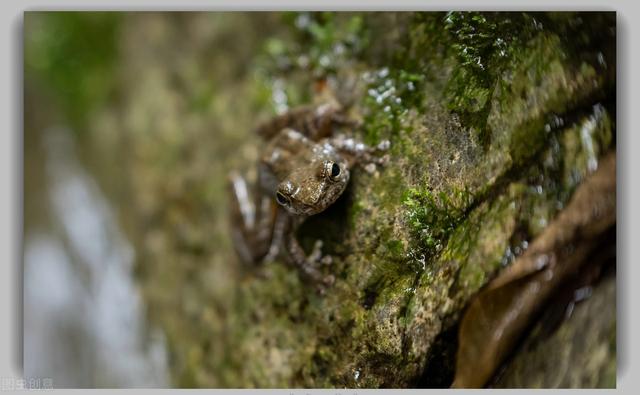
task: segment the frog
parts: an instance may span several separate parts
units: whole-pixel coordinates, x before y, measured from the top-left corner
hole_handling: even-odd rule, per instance
[[[323,275],[323,266],[332,264],[332,256],[322,254],[322,240],[316,240],[311,253],[307,255],[296,238],[296,231],[309,217],[320,214],[336,202],[346,189],[353,170],[357,166],[372,174],[388,161],[390,143],[387,139],[372,147],[353,136],[353,131],[362,124],[347,116],[345,107],[335,102],[293,108],[257,126],[255,133],[264,141],[258,162],[257,181],[251,188],[245,177],[235,170],[229,174],[229,185],[231,200],[231,234],[236,252],[243,262],[252,266],[257,266],[274,260],[283,254],[288,262],[298,268],[304,280],[312,283],[321,294],[335,282],[334,274]]]

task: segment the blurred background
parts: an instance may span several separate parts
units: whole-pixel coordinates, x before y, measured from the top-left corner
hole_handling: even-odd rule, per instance
[[[259,143],[251,135],[257,122],[287,110],[291,104],[309,103],[314,81],[347,55],[325,56],[337,39],[359,45],[355,34],[361,27],[361,18],[345,15],[338,24],[325,30],[312,20],[332,15],[285,13],[26,12],[24,20],[24,368],[26,377],[51,377],[55,387],[94,387],[171,386],[170,364],[191,364],[168,352],[163,325],[191,346],[210,337],[205,331],[193,329],[179,314],[199,314],[206,307],[205,316],[215,332],[224,326],[220,311],[230,311],[236,275],[241,277],[228,235],[226,177],[231,169],[240,170],[253,179]],[[290,52],[306,54],[298,58],[303,72],[291,73]],[[202,379],[185,377],[180,369],[172,373],[188,386]],[[303,44],[315,35],[323,39],[313,48],[300,47],[296,39]],[[213,358],[217,365],[230,366],[222,351]],[[204,381],[215,386],[221,380],[208,377]],[[202,297],[213,300],[213,306],[203,306]],[[220,337],[218,350],[226,341]]]
[[[26,12],[24,23],[24,73],[25,105],[24,142],[24,365],[25,377],[51,377],[55,387],[96,387],[169,386],[166,343],[163,332],[147,322],[141,291],[135,276],[135,261],[142,259],[135,245],[149,247],[165,242],[162,234],[143,234],[143,240],[133,240],[137,228],[164,211],[163,199],[179,199],[187,191],[204,195],[210,206],[197,213],[174,212],[176,231],[189,257],[174,257],[175,265],[188,264],[202,255],[203,244],[219,241],[211,276],[227,276],[229,255],[223,194],[226,170],[238,164],[230,147],[238,147],[249,133],[255,113],[270,111],[271,95],[254,62],[267,36],[280,19],[274,15],[194,13],[189,14],[123,13]],[[194,216],[213,223],[200,227],[187,224]],[[178,164],[186,157],[193,158],[190,169]],[[131,193],[142,193],[133,199]]]
[[[88,124],[96,112],[103,112],[114,94],[114,85],[119,49],[122,45],[119,34],[124,17],[114,14],[44,13],[26,13],[24,23],[24,83],[25,95],[24,154],[24,377],[50,378],[55,387],[90,387],[163,386],[167,384],[166,346],[161,332],[148,329],[139,290],[132,275],[136,253],[122,225],[121,216],[114,201],[114,191],[107,191],[90,163],[96,135]],[[122,162],[115,156],[104,163],[105,170],[122,176]],[[115,127],[110,134],[118,134]]]

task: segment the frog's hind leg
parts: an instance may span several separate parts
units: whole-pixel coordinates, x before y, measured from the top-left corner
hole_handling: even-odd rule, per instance
[[[274,231],[275,215],[275,207],[271,199],[265,197],[258,199],[254,204],[245,179],[236,172],[232,172],[229,177],[229,183],[231,199],[230,206],[232,226],[231,234],[234,246],[241,259],[248,264],[258,264],[264,261],[265,256],[269,253]]]
[[[314,112],[314,108],[311,106],[303,106],[301,107],[295,108],[274,117],[268,121],[262,123],[256,128],[255,133],[262,137],[264,139],[268,141],[281,130],[288,127],[298,129],[302,120],[307,119],[308,116]]]
[[[286,128],[291,128],[302,134],[313,141],[317,141],[333,134],[334,126],[341,126],[354,128],[359,126],[359,122],[348,118],[343,112],[342,108],[337,105],[331,103],[327,103],[319,106],[303,106],[295,108],[277,116],[262,124],[256,129],[256,133],[268,141],[280,131]]]
[[[353,128],[358,126],[358,122],[347,117],[343,112],[342,108],[330,103],[325,104],[317,107],[305,117],[300,117],[298,123],[291,126],[313,141],[318,141],[323,138],[331,136],[334,132],[334,126],[341,126]]]

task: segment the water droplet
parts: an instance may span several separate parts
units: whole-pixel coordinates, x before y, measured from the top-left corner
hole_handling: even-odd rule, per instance
[[[593,135],[597,128],[597,123],[599,120],[599,114],[594,112],[594,113],[583,125],[580,131],[580,134],[583,147],[586,152],[587,158],[587,167],[590,172],[596,171],[598,163],[594,145],[593,142]]]
[[[303,69],[307,68],[309,65],[309,58],[305,55],[300,55],[297,60],[298,66]]]
[[[533,21],[532,19],[534,29],[538,30],[542,30],[543,28],[543,27],[542,23],[538,21],[534,18],[533,17]]]
[[[286,112],[288,108],[288,98],[285,89],[283,80],[277,79],[273,81],[272,88],[272,99],[275,106],[276,112],[280,114]]]
[[[330,66],[331,62],[330,58],[326,55],[322,55],[319,60],[320,65],[324,67]]]
[[[538,221],[538,225],[543,228],[546,227],[547,223],[547,222],[546,218],[540,218]]]
[[[309,14],[305,13],[300,13],[296,18],[295,22],[295,26],[299,29],[304,29],[308,27],[311,21],[310,18]]]
[[[582,301],[588,298],[592,295],[592,288],[588,286],[577,289],[577,290],[574,291],[574,299],[577,303],[578,302]]]
[[[602,52],[599,52],[597,56],[598,63],[604,68],[607,68],[607,65],[604,56]]]

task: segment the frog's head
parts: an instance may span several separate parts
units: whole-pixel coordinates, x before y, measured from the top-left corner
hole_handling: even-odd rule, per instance
[[[313,215],[323,211],[337,200],[340,195],[344,192],[350,176],[346,161],[340,161],[324,160],[295,170],[283,181],[279,185],[275,196],[277,201],[281,205],[290,213],[296,215]]]

